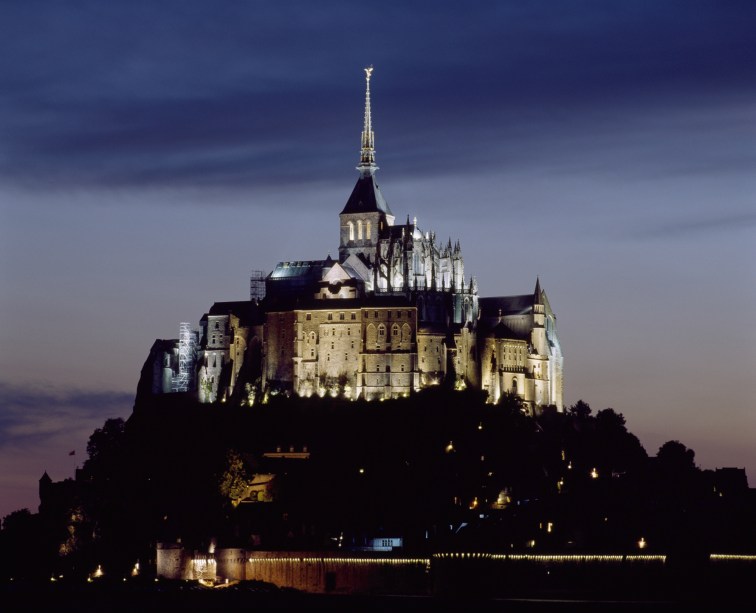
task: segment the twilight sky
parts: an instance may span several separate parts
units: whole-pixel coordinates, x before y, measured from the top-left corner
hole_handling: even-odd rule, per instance
[[[0,517],[23,506],[37,511],[37,480],[46,469],[54,481],[72,476],[92,431],[110,417],[129,416],[141,367],[155,338],[176,338],[180,321],[198,322],[214,301],[247,299],[250,269],[271,270],[277,261],[337,256],[339,214],[356,180],[364,95],[363,65],[373,64],[372,99],[380,186],[398,220],[417,215],[420,226],[461,241],[467,273],[476,275],[482,296],[530,293],[539,274],[557,317],[565,361],[567,405],[584,398],[596,411],[609,406],[622,413],[649,453],[673,438],[694,449],[700,467],[743,466],[756,486],[756,408],[753,396],[756,349],[756,189],[756,4],[751,1],[592,1],[392,2],[137,1],[52,3],[29,1],[0,3],[0,316]]]

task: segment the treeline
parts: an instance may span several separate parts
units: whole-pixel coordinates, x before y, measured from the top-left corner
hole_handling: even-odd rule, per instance
[[[137,560],[148,567],[158,541],[180,541],[190,548],[206,550],[212,538],[218,545],[289,549],[343,547],[360,544],[368,537],[401,537],[407,551],[467,550],[516,551],[690,551],[756,549],[756,534],[748,516],[755,508],[747,488],[718,483],[717,474],[696,468],[693,451],[676,441],[669,441],[651,458],[627,427],[623,415],[606,408],[595,413],[581,400],[561,414],[548,406],[536,416],[528,416],[516,397],[506,396],[493,406],[477,391],[452,391],[439,386],[402,399],[366,403],[314,397],[309,399],[272,397],[268,403],[254,406],[200,405],[179,394],[144,398],[127,421],[112,418],[91,435],[87,449],[89,458],[75,480],[44,485],[41,513],[17,512],[5,518],[0,536],[6,567],[30,573],[62,569],[82,573],[100,563],[125,574]],[[250,502],[248,483],[268,481],[265,502]]]

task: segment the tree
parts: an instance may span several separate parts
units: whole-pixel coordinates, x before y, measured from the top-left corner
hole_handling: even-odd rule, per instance
[[[236,450],[230,449],[226,454],[224,468],[220,476],[219,489],[219,493],[225,498],[230,499],[233,506],[237,506],[241,500],[247,496],[249,490],[250,476],[247,470],[242,457]]]
[[[695,453],[692,449],[688,449],[685,445],[675,439],[662,444],[657,453],[657,460],[664,470],[673,473],[682,473],[697,470],[694,461]]]
[[[96,429],[90,437],[87,446],[87,452],[89,456],[89,460],[96,463],[99,460],[115,456],[123,446],[125,429],[125,421],[121,418],[107,419],[103,427]]]
[[[578,400],[576,403],[569,408],[569,413],[573,416],[577,418],[582,420],[586,419],[590,416],[591,412],[591,408],[587,403],[582,400]]]

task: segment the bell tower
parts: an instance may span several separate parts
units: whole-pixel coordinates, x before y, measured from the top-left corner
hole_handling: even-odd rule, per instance
[[[358,255],[368,264],[374,264],[377,243],[387,226],[393,225],[394,217],[381,193],[375,178],[378,167],[375,162],[375,140],[372,123],[370,84],[373,66],[364,69],[366,77],[366,87],[364,121],[361,137],[361,145],[360,162],[356,168],[361,174],[344,208],[340,214],[340,232],[339,259],[341,263],[353,254]]]

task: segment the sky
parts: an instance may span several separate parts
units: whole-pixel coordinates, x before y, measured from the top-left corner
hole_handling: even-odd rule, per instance
[[[476,275],[481,296],[531,293],[538,275],[554,309],[565,360],[565,400],[620,411],[651,456],[669,439],[693,448],[700,468],[742,467],[756,487],[756,329],[751,319],[756,313],[756,3],[732,0],[412,2],[258,1],[42,2],[0,2],[0,373],[0,517],[22,507],[38,509],[37,481],[45,470],[55,481],[70,477],[86,458],[87,437],[109,417],[129,417],[141,368],[155,338],[177,338],[180,321],[197,322],[215,301],[248,299],[250,270],[271,271],[277,262],[337,256],[340,212],[356,181],[364,98],[364,66],[373,65],[372,104],[380,187],[398,220],[416,216],[421,227],[461,242],[467,275]]]

